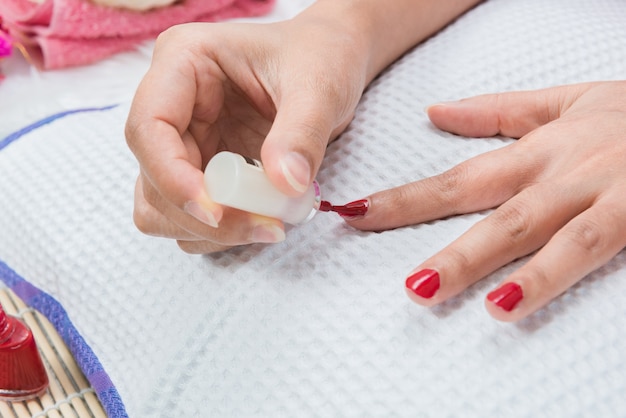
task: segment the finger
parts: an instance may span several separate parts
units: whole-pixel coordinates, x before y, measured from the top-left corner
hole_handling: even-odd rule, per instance
[[[150,181],[146,181],[144,171],[138,176],[135,188],[135,201],[133,216],[135,224],[140,231],[148,235],[179,239],[200,239],[197,235],[180,227],[175,223],[163,215],[163,210],[158,209],[171,206],[152,185]],[[192,139],[189,139],[190,135],[183,135],[183,142],[185,145],[192,164],[201,165],[201,157],[197,148],[194,144]],[[188,216],[190,215],[177,211],[173,211],[179,216]],[[198,218],[194,218],[197,222]]]
[[[556,119],[581,95],[590,88],[592,83],[567,86],[563,86],[533,91],[524,91],[482,95],[454,102],[448,102],[433,105],[427,108],[428,115],[435,126],[443,130],[463,136],[474,137],[487,137],[497,135],[502,135],[515,138],[520,138],[536,128]]]
[[[178,36],[175,29],[162,36],[155,49],[152,66],[138,87],[126,124],[126,136],[128,145],[138,160],[146,176],[157,190],[170,202],[205,223],[215,227],[221,216],[221,207],[210,200],[203,186],[203,177],[200,167],[191,163],[187,147],[183,142],[182,137],[195,113],[203,113],[203,117],[215,119],[221,107],[222,93],[220,86],[222,76],[215,65],[205,64],[205,71],[196,71],[195,65],[200,65],[190,59],[187,53],[172,53],[172,45],[181,43],[167,42],[168,36]],[[198,105],[197,85],[202,86],[204,102],[203,107]],[[212,113],[205,108],[214,109]]]
[[[406,289],[411,299],[418,303],[430,306],[441,302],[459,293],[472,284],[504,265],[515,259],[530,253],[545,244],[551,236],[570,220],[591,205],[593,195],[571,186],[541,184],[528,188],[504,204],[484,219],[476,224],[460,237],[438,253],[424,262],[410,274],[406,281]],[[555,200],[560,205],[554,205]]]
[[[489,294],[485,302],[488,312],[499,321],[516,321],[525,317],[538,310],[588,274],[606,263],[626,246],[626,207],[620,198],[607,198],[600,201],[570,221],[527,263],[508,277],[505,282]]]
[[[257,242],[272,243],[283,241],[285,237],[284,226],[281,221],[271,218],[230,208],[225,208],[223,217],[218,228],[212,227],[201,222],[167,202],[149,183],[142,182],[144,186],[137,193],[136,211],[135,218],[139,229],[146,234],[171,238],[183,241],[209,241],[222,246],[231,246],[248,244]]]
[[[145,196],[144,190],[146,187],[141,175],[136,180],[135,191],[133,218],[135,225],[142,233],[153,236],[181,239],[198,239],[198,237],[188,231],[181,228],[167,218],[148,201]]]
[[[219,244],[214,242],[208,241],[192,241],[178,240],[177,243],[179,247],[184,251],[189,254],[208,254],[220,252],[228,250],[233,247]]]
[[[369,207],[367,213],[360,217],[344,218],[350,225],[358,229],[380,231],[442,218],[454,215],[474,212],[492,208],[499,205],[533,182],[543,165],[544,157],[527,148],[525,144],[517,142],[503,148],[482,154],[464,162],[439,175],[376,193],[367,197]]]
[[[334,132],[341,125],[334,101],[340,101],[331,94],[327,96],[314,92],[308,92],[299,90],[294,94],[282,97],[274,122],[261,149],[261,157],[266,173],[274,185],[284,193],[293,196],[302,194],[310,185],[321,164],[329,141]]]

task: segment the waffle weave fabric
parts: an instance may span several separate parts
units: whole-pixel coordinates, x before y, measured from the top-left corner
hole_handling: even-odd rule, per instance
[[[133,188],[138,166],[124,143],[123,130],[128,104],[111,109],[67,115],[26,134],[0,151],[0,258],[23,277],[58,300],[110,376],[131,417],[175,416],[258,417],[508,417],[623,416],[626,412],[626,279],[626,255],[624,251],[536,314],[514,325],[492,321],[483,308],[483,295],[524,260],[506,266],[445,304],[429,310],[412,304],[403,293],[404,278],[412,268],[460,235],[487,213],[470,214],[380,233],[357,232],[331,214],[318,214],[311,222],[288,230],[286,242],[275,245],[253,245],[210,256],[190,256],[180,251],[173,242],[141,235],[132,224]],[[619,0],[491,0],[479,6],[396,62],[370,86],[360,103],[353,123],[329,149],[318,178],[325,199],[345,203],[370,193],[438,173],[470,157],[511,143],[509,138],[467,139],[437,131],[428,121],[422,108],[433,103],[484,93],[538,88],[584,81],[618,79],[626,73],[626,4]]]

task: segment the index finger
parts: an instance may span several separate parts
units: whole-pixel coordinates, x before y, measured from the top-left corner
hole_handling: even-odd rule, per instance
[[[183,210],[193,208],[189,213],[199,218],[198,209],[214,220],[221,216],[221,208],[212,202],[205,191],[201,167],[193,164],[188,147],[197,147],[197,143],[183,141],[183,135],[189,128],[192,119],[198,116],[208,124],[214,121],[221,107],[223,96],[221,86],[221,78],[214,62],[211,71],[202,72],[198,77],[197,65],[207,66],[211,61],[208,57],[204,60],[193,51],[191,46],[185,49],[185,42],[193,43],[187,38],[181,40],[180,32],[188,32],[183,28],[173,28],[161,35],[157,41],[151,66],[138,88],[127,120],[125,133],[128,145],[140,164],[145,175],[157,191],[167,200]],[[199,95],[205,98],[198,101]]]
[[[512,197],[533,180],[542,164],[543,158],[530,150],[520,142],[515,142],[502,148],[481,154],[459,164],[441,174],[386,190],[377,192],[367,197],[370,206],[364,216],[343,218],[356,229],[381,231],[461,214],[477,212],[498,206]]]

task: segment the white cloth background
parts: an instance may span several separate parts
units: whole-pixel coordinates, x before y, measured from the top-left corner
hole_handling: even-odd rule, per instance
[[[27,279],[59,300],[109,373],[133,417],[161,416],[442,417],[487,417],[623,416],[626,412],[626,336],[626,256],[623,252],[530,318],[513,325],[490,319],[483,307],[484,294],[524,260],[506,266],[442,306],[431,309],[415,306],[404,296],[404,277],[413,267],[457,237],[486,213],[461,216],[381,233],[356,232],[332,214],[318,214],[310,223],[290,229],[286,241],[277,245],[253,245],[210,256],[184,255],[171,241],[143,236],[131,224],[132,196],[137,167],[123,140],[123,126],[128,108],[124,104],[115,110],[70,116],[34,131],[0,152],[0,257]],[[623,78],[626,71],[626,3],[618,0],[494,0],[484,3],[398,61],[369,87],[348,130],[330,147],[318,178],[325,198],[343,203],[379,190],[438,173],[467,158],[510,143],[507,138],[465,139],[438,131],[428,121],[422,109],[432,103],[481,93],[536,88],[581,81]],[[6,105],[4,91],[21,91],[10,79],[0,89],[3,115],[34,117],[44,108],[55,111],[132,95],[126,88],[136,82],[147,65],[145,50],[88,68],[43,75],[23,74],[23,79],[34,79],[42,88],[63,81],[68,95],[50,99],[54,107],[23,100],[19,108]],[[101,72],[103,80],[86,79],[78,86],[114,86],[123,92],[93,103],[90,91],[68,92],[75,75]],[[124,84],[106,74],[132,63]]]

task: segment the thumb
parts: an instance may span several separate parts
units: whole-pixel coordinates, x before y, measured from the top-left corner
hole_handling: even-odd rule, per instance
[[[293,196],[299,195],[306,191],[315,177],[323,159],[329,140],[338,123],[335,112],[330,111],[333,107],[317,96],[300,91],[297,96],[288,97],[281,100],[275,119],[262,147],[261,152],[261,158],[266,172],[271,182],[285,194]]]
[[[433,124],[440,129],[463,136],[474,137],[485,137],[497,135],[519,138],[533,130],[558,118],[590,85],[584,84],[569,86],[564,86],[532,91],[524,91],[482,95],[454,102],[439,103],[428,107],[426,111]]]

